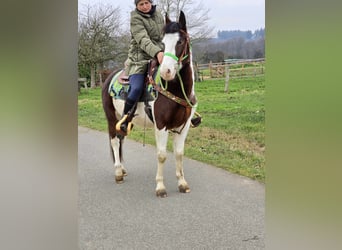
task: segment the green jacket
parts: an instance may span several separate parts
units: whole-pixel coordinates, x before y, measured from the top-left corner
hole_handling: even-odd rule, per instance
[[[141,13],[136,9],[131,12],[130,28],[131,34],[131,40],[129,48],[128,56],[126,73],[129,75],[140,73],[146,73],[148,60],[152,59],[160,51],[164,49],[164,46],[162,42],[163,35],[162,30],[164,26],[164,19],[161,13],[156,9],[152,15]],[[157,8],[154,5],[153,8]]]

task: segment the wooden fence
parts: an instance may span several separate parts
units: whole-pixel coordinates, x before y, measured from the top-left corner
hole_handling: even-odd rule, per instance
[[[199,64],[195,64],[195,75],[196,81],[202,81],[206,79],[217,78],[225,78],[225,86],[224,91],[228,92],[229,83],[229,79],[237,78],[254,77],[264,76],[265,72],[265,61],[264,57],[259,59],[228,59],[223,62],[219,63]]]

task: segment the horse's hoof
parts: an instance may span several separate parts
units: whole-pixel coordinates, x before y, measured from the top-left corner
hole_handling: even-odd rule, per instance
[[[179,187],[178,185],[179,191],[179,192],[184,193],[189,193],[190,192],[190,188],[186,185],[187,186],[181,185]]]
[[[166,190],[157,190],[156,192],[156,196],[162,198],[163,198],[167,197],[167,193]]]
[[[115,180],[117,184],[120,184],[124,182],[124,180],[123,176],[115,176]]]

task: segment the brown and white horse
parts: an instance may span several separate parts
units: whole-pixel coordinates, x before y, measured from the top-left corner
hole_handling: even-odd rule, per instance
[[[160,67],[161,84],[158,86],[150,76],[150,82],[158,92],[157,98],[149,103],[151,105],[154,123],[150,121],[146,124],[146,120],[143,102],[139,102],[132,123],[134,124],[151,126],[155,128],[155,136],[157,149],[158,167],[156,177],[156,195],[159,197],[167,197],[167,192],[163,180],[163,169],[167,154],[167,142],[169,133],[173,133],[173,148],[176,161],[176,176],[178,180],[178,187],[180,192],[187,193],[191,191],[184,177],[183,164],[184,147],[186,138],[191,124],[191,118],[194,114],[197,105],[194,88],[194,74],[193,70],[189,36],[187,32],[185,14],[181,12],[178,22],[172,22],[166,15],[165,19],[164,36],[163,41],[165,48],[163,61]],[[117,183],[122,183],[127,172],[122,163],[122,141],[125,138],[116,131],[116,125],[121,116],[124,104],[123,100],[112,98],[108,90],[111,80],[115,74],[113,72],[105,81],[102,93],[102,99],[104,111],[106,115],[115,170],[115,178]]]

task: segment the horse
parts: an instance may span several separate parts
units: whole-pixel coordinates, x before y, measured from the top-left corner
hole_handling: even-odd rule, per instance
[[[184,176],[183,161],[185,141],[191,124],[191,118],[198,113],[196,112],[197,102],[194,87],[194,75],[189,35],[187,31],[185,14],[181,10],[178,22],[172,22],[166,13],[165,18],[165,24],[163,32],[163,42],[165,46],[163,62],[159,66],[161,79],[161,83],[157,84],[149,73],[147,79],[157,93],[157,97],[153,100],[148,101],[152,111],[152,120],[146,118],[144,102],[138,102],[132,123],[142,126],[154,127],[157,151],[156,197],[167,197],[166,188],[163,181],[163,170],[167,155],[167,144],[169,132],[173,134],[173,149],[176,162],[176,176],[178,180],[178,188],[180,193],[190,193],[190,188]],[[102,92],[102,102],[105,115],[107,120],[110,144],[115,171],[115,179],[116,183],[123,183],[127,172],[122,163],[122,144],[125,137],[119,133],[116,127],[121,117],[124,105],[124,100],[113,98],[109,93],[109,86],[114,76],[119,73],[114,72],[105,80]]]

